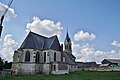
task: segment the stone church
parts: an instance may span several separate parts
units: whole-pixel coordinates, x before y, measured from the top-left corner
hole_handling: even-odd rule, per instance
[[[13,60],[12,68],[13,74],[18,75],[27,75],[44,74],[46,75],[51,74],[68,74],[70,72],[77,70],[77,66],[75,62],[76,57],[72,54],[72,48],[71,40],[69,36],[68,31],[66,37],[66,38],[64,42],[64,51],[63,48],[63,44],[60,45],[60,43],[57,37],[58,36],[47,37],[34,33],[30,31],[26,38],[25,39],[22,44],[18,49],[14,51]]]

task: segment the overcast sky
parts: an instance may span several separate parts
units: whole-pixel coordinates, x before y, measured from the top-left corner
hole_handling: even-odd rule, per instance
[[[120,0],[14,0],[5,18],[4,24],[3,25],[4,27],[0,41],[0,56],[6,60],[12,61],[13,51],[19,47],[23,41],[30,30],[41,35],[47,36],[47,37],[55,35],[58,35],[59,39],[61,43],[63,42],[66,36],[66,29],[68,26],[68,32],[72,41],[73,54],[77,57],[77,61],[87,62],[88,61],[95,61],[99,64],[103,59],[107,58],[108,59],[119,59],[120,57],[120,5]],[[8,4],[9,0],[0,0],[0,16],[4,11],[7,7],[6,5]]]

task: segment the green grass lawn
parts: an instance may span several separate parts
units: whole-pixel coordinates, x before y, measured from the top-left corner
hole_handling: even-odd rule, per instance
[[[48,76],[42,75],[28,76],[14,76],[8,75],[4,77],[0,77],[0,80],[120,80],[120,72],[73,72],[73,73],[62,75],[46,75]]]

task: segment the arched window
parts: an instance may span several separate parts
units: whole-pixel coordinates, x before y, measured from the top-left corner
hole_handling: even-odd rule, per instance
[[[28,50],[25,55],[25,62],[26,62],[30,61],[30,52]]]
[[[54,52],[54,61],[56,61],[56,52]]]
[[[36,54],[35,62],[38,63],[39,63],[40,57],[40,55],[38,51]]]
[[[46,62],[46,52],[44,52],[44,62]]]

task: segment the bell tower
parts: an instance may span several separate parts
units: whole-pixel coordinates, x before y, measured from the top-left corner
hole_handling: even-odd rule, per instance
[[[65,50],[64,51],[70,54],[72,54],[72,50],[71,46],[72,46],[71,40],[69,36],[68,31],[64,42]]]

